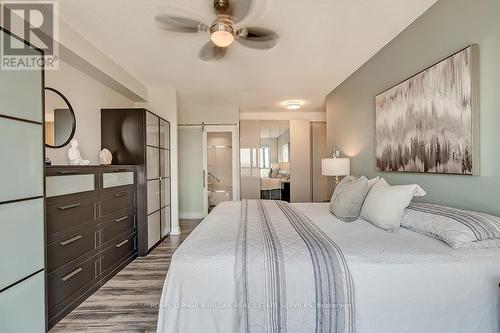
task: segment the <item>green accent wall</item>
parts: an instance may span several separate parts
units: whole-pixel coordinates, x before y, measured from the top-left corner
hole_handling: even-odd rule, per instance
[[[429,193],[422,201],[444,204],[455,207],[480,211],[500,216],[500,18],[500,0],[440,0],[327,96],[326,103],[327,115],[327,134],[328,150],[338,149],[351,158],[352,175],[383,176],[391,184],[401,184],[418,183]],[[388,173],[376,173],[374,155],[375,96],[381,92],[406,79],[470,44],[479,44],[480,154],[480,176],[464,176]]]

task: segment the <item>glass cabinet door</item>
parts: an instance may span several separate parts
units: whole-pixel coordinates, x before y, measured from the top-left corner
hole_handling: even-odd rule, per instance
[[[161,227],[161,237],[163,237],[170,234],[171,229],[171,225],[170,221],[171,217],[170,216],[171,213],[170,206],[164,207],[166,208],[161,209],[161,222],[162,220]]]
[[[160,148],[169,149],[170,149],[170,124],[169,122],[162,119],[160,119],[159,127],[159,131],[160,135],[159,138],[159,142]]]
[[[149,146],[159,147],[159,117],[149,112],[146,112],[146,144]]]
[[[171,200],[170,202],[171,186],[170,163],[170,122],[160,119],[159,141],[160,143],[160,192],[161,201],[160,205],[161,211],[161,237],[167,236],[170,232],[171,226],[170,208]]]
[[[146,163],[147,175],[148,235],[148,244],[149,248],[155,245],[161,238],[170,234],[171,224],[171,219],[170,194],[171,189],[170,162],[170,123],[147,111],[146,116],[147,159]]]
[[[160,176],[163,178],[170,178],[170,150],[164,149],[160,149],[160,165],[161,163]]]
[[[159,124],[160,118],[150,112],[146,112],[146,166],[147,188],[147,203],[148,225],[148,248],[151,249],[161,238],[160,214],[161,204],[161,179],[160,172],[161,168],[160,159],[160,150],[159,145],[160,141],[159,136]]]

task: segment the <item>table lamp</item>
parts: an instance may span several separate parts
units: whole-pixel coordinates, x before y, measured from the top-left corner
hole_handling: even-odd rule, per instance
[[[339,181],[339,176],[346,176],[350,175],[350,159],[348,158],[333,157],[333,158],[322,159],[322,176],[335,176],[335,184],[338,185]]]

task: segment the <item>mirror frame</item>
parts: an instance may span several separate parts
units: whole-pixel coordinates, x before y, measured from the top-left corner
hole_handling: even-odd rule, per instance
[[[71,133],[67,141],[60,145],[54,146],[45,143],[45,136],[44,139],[44,143],[46,147],[51,148],[61,148],[69,144],[72,139],[73,139],[76,129],[76,118],[73,107],[69,101],[61,92],[54,88],[49,87],[45,87],[44,90],[44,94],[46,90],[51,91],[55,93],[61,97],[64,100],[68,107],[71,113],[73,120],[73,124],[72,128]],[[45,106],[45,102],[44,102],[44,118],[45,116]],[[44,134],[45,132],[45,117],[44,119]],[[44,95],[44,101],[45,101],[45,97]]]

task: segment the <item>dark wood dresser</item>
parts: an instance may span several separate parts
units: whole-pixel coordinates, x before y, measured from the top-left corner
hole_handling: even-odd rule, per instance
[[[47,286],[49,327],[52,327],[130,262],[137,257],[137,212],[136,208],[137,178],[136,166],[55,166],[46,168],[46,185],[47,199],[46,203],[47,239]]]

